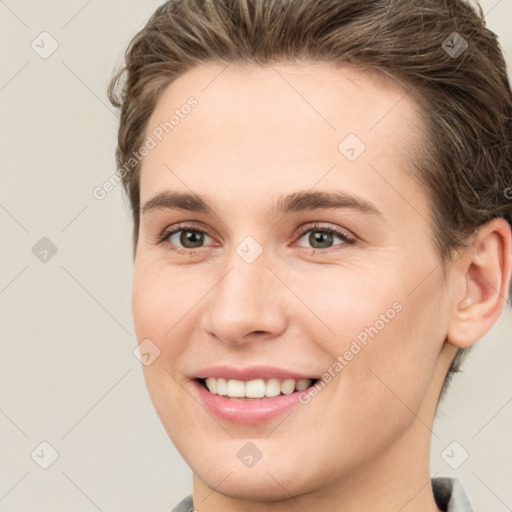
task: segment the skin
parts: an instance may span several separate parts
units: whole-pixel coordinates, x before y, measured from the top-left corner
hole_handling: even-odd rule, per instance
[[[237,511],[438,511],[430,488],[429,457],[431,430],[442,382],[458,347],[470,346],[490,330],[503,310],[511,266],[510,228],[502,218],[482,226],[472,246],[449,265],[444,279],[433,239],[429,199],[412,175],[412,151],[421,141],[421,117],[413,99],[390,77],[326,63],[281,65],[243,68],[208,64],[189,70],[164,90],[147,124],[147,135],[193,95],[199,104],[143,159],[140,186],[142,205],[164,191],[194,192],[206,196],[215,213],[208,214],[164,208],[148,209],[141,217],[134,272],[133,311],[137,340],[151,339],[162,353],[144,372],[151,399],[172,441],[192,469],[194,506],[198,512]],[[254,426],[235,425],[212,417],[201,404],[190,380],[196,370],[216,363],[239,367],[271,365],[306,374],[322,375],[365,328],[372,325],[397,301],[403,308],[308,404],[295,407],[288,416]],[[342,190],[372,203],[383,215],[368,214],[352,208],[322,209],[281,214],[271,212],[279,196],[307,190],[322,191]],[[166,229],[184,221],[206,231],[203,246],[181,254],[180,233],[161,243],[155,241]],[[310,237],[318,228],[297,236],[298,227],[316,224],[338,228],[356,239],[352,245],[335,236],[315,252]],[[357,134],[367,149],[352,163],[337,148],[347,134]],[[235,250],[246,236],[252,236],[264,252],[249,264]],[[263,455],[252,468],[246,468],[237,457],[238,450],[250,440]]]

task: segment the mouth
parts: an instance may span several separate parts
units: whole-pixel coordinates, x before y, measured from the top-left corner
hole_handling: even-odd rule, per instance
[[[223,378],[208,377],[196,379],[199,384],[207,391],[211,394],[221,396],[228,399],[247,401],[275,398],[281,395],[290,395],[297,392],[303,391],[319,382],[321,379],[284,379],[272,378],[266,379],[260,378],[247,381]]]
[[[262,365],[247,367],[217,366],[200,369],[191,379],[191,391],[195,393],[200,402],[208,412],[220,420],[230,423],[252,426],[277,420],[294,409],[309,402],[305,397],[321,379],[314,375],[276,367]]]

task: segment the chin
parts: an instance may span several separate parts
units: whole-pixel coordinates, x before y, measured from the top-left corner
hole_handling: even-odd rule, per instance
[[[300,471],[294,472],[281,467],[281,473],[269,470],[259,462],[258,468],[254,467],[250,469],[242,468],[221,468],[217,465],[206,468],[199,472],[194,472],[197,478],[201,480],[210,488],[223,495],[233,499],[267,502],[278,501],[302,494],[307,490],[305,484],[302,480],[305,474],[299,475]],[[296,480],[301,477],[301,480]]]
[[[251,467],[245,467],[236,456],[240,448],[240,440],[230,440],[221,444],[217,443],[215,451],[210,448],[207,453],[200,445],[193,453],[189,445],[188,456],[184,458],[198,480],[208,487],[225,496],[235,499],[266,502],[279,501],[313,491],[324,484],[328,476],[322,472],[321,468],[305,467],[304,463],[291,457],[284,451],[282,446],[280,451],[277,445],[273,451],[269,451]]]

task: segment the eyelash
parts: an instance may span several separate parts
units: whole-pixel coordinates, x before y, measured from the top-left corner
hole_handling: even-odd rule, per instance
[[[355,239],[344,232],[338,229],[328,226],[323,226],[316,224],[300,227],[298,233],[298,239],[302,238],[307,232],[320,232],[335,235],[341,239],[344,242],[336,245],[352,245],[356,243]],[[192,225],[182,224],[178,224],[171,230],[167,229],[157,236],[155,243],[158,245],[168,241],[169,237],[181,231],[188,231],[210,236],[205,230]],[[179,247],[175,248],[168,247],[171,250],[183,254],[197,254],[203,247],[196,249],[187,249]],[[329,249],[321,249],[309,248],[312,254],[317,253],[327,253],[337,249],[327,248]],[[304,249],[309,249],[305,247],[301,247]]]

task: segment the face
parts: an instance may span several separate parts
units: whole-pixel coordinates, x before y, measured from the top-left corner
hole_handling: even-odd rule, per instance
[[[447,293],[433,239],[429,199],[413,177],[412,150],[419,139],[420,116],[413,101],[393,79],[348,67],[320,63],[300,66],[282,64],[267,68],[205,65],[189,71],[165,89],[149,121],[146,134],[154,142],[142,164],[140,187],[142,212],[134,272],[133,311],[138,342],[148,339],[158,357],[143,369],[153,403],[169,435],[199,481],[225,495],[266,500],[311,492],[372,469],[419,436],[429,437],[432,433],[416,419],[432,382],[436,362],[445,339],[447,320]],[[174,113],[172,130],[166,124]]]

